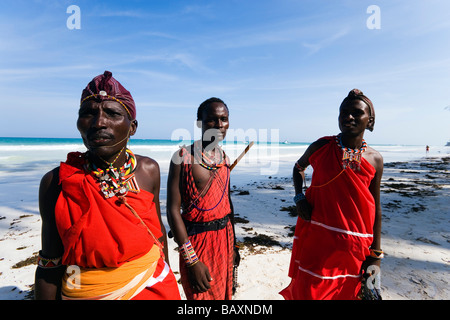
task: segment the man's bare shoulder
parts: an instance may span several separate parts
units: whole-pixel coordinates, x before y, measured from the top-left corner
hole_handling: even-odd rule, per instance
[[[50,189],[54,188],[59,185],[59,167],[56,167],[45,174],[41,179],[40,186],[41,192],[45,192],[50,190]]]
[[[187,154],[191,154],[192,158],[193,156],[193,151],[192,153],[193,147],[193,145],[189,145],[189,146],[184,145],[179,147],[179,149],[173,153],[172,157],[172,161],[171,165],[180,165],[185,161],[186,155]]]
[[[140,189],[148,191],[155,195],[159,193],[160,179],[160,169],[159,164],[155,160],[151,158],[146,156],[136,155],[136,159],[137,165],[135,173],[135,176]]]
[[[46,173],[42,178],[40,183],[39,192],[39,209],[41,216],[45,221],[49,219],[54,219],[54,208],[60,193],[61,193],[61,186],[59,183],[59,167],[57,167],[52,170]]]
[[[157,161],[151,158],[146,156],[136,155],[137,166],[137,170],[140,172],[144,172],[148,174],[159,174],[160,170],[160,169],[159,165]]]
[[[369,146],[368,146],[364,156],[367,159],[372,163],[377,171],[380,169],[382,169],[384,165],[384,160],[382,155],[376,150]]]
[[[369,146],[367,147],[366,153],[370,155],[372,157],[378,162],[380,161],[383,162],[383,157],[380,152],[379,152],[373,148]]]

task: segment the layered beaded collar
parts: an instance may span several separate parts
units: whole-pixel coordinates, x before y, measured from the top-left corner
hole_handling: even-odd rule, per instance
[[[199,164],[203,167],[209,170],[215,170],[225,165],[226,165],[226,157],[224,152],[219,146],[217,149],[218,153],[220,157],[218,161],[215,160],[217,159],[211,159],[211,158],[207,153],[203,152],[202,147],[201,141],[200,141],[195,144],[194,149],[194,155]]]
[[[86,152],[86,159],[85,170],[95,177],[98,182],[99,182],[100,190],[105,198],[110,198],[116,196],[125,196],[129,191],[137,193],[140,191],[135,178],[135,172],[137,164],[135,155],[128,149],[126,149],[126,154],[127,158],[125,164],[119,168],[114,168],[113,165],[115,161],[109,163],[109,167],[105,169],[98,168],[94,163],[89,162],[89,159]]]
[[[336,141],[337,145],[341,148],[343,152],[342,163],[343,169],[346,169],[348,167],[355,171],[355,170],[359,171],[362,157],[362,154],[366,151],[367,147],[367,143],[363,138],[361,148],[357,149],[353,149],[343,146],[342,139],[342,135],[340,134],[336,136]]]

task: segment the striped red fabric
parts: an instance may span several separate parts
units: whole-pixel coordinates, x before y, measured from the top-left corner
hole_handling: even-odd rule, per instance
[[[230,221],[224,229],[215,231],[209,231],[190,236],[189,238],[200,261],[207,266],[213,280],[210,284],[212,288],[204,293],[195,292],[191,287],[188,277],[188,271],[184,259],[180,256],[180,268],[181,280],[187,299],[202,300],[231,300],[232,294],[232,280],[234,232]],[[228,193],[228,188],[229,170],[228,166],[224,166],[216,170],[214,177],[209,188],[205,194],[201,197],[201,191],[197,190],[192,172],[192,163],[190,154],[184,147],[181,151],[183,157],[181,189],[182,193],[183,219],[193,222],[208,222],[223,218],[231,212]],[[197,207],[191,205],[194,200]]]

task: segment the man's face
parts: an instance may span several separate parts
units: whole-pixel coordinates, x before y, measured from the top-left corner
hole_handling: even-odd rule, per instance
[[[81,105],[77,122],[77,127],[85,145],[89,150],[103,157],[109,154],[114,154],[121,150],[126,145],[128,135],[133,135],[136,130],[136,122],[130,120],[126,111],[117,101],[104,101],[88,100]]]
[[[224,140],[229,126],[229,113],[227,108],[224,104],[217,102],[213,102],[210,106],[203,111],[202,116],[202,133],[204,141],[211,141],[218,142]],[[214,140],[211,138],[214,137]]]
[[[374,118],[370,116],[370,110],[368,105],[364,102],[360,100],[350,100],[341,105],[339,112],[338,123],[339,121],[339,127],[342,133],[345,133],[353,135],[358,135],[364,131],[370,125]]]

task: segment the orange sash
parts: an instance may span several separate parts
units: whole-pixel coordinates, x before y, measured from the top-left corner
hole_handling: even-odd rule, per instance
[[[62,296],[63,300],[129,300],[141,292],[146,287],[148,282],[154,273],[160,257],[159,247],[155,244],[148,253],[140,258],[127,262],[116,268],[81,268],[77,266],[68,266],[63,278],[62,285]]]

